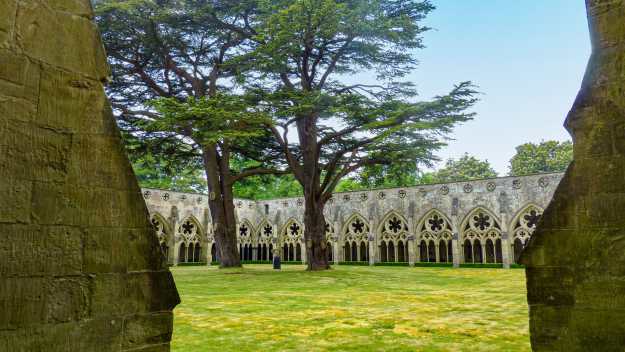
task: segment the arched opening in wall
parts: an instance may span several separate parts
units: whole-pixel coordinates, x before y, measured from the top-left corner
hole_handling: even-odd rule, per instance
[[[328,262],[333,262],[333,247],[331,243],[332,242],[327,242],[326,249],[327,247],[327,256]]]
[[[294,261],[295,256],[294,255],[294,247],[293,243],[290,243],[288,249],[288,255],[289,261]]]
[[[428,243],[428,262],[436,262],[436,249],[435,242],[432,240],[431,239]]]
[[[283,261],[288,261],[289,255],[288,244],[285,243],[283,247]]]
[[[462,228],[461,238],[466,241],[469,240],[472,244],[473,253],[472,254],[473,263],[495,263],[495,254],[494,241],[501,238],[501,227],[498,219],[492,211],[479,207],[469,213],[462,222],[461,230]],[[466,259],[465,262],[469,263]]]
[[[464,250],[464,262],[467,263],[472,263],[474,262],[473,257],[473,251],[472,244],[470,240],[466,239],[464,242],[463,248]]]
[[[426,244],[425,240],[422,240],[419,245],[419,260],[422,262],[426,262],[428,261],[427,246],[427,242]]]
[[[201,262],[201,247],[200,243],[198,243],[195,245],[194,252],[194,261],[197,262]]]
[[[183,263],[187,262],[186,256],[187,252],[185,243],[181,243],[179,249],[178,261],[179,263]]]
[[[482,245],[480,240],[476,239],[473,244],[473,253],[474,263],[483,263]]]
[[[383,262],[388,262],[387,251],[387,246],[385,242],[383,240],[380,245],[380,261]]]
[[[405,257],[404,248],[404,243],[400,240],[397,245],[398,258],[398,262],[405,262],[407,261]]]
[[[269,256],[268,255],[268,248],[266,244],[263,244],[262,247],[262,259],[260,260],[268,260]]]
[[[449,262],[453,262],[453,253],[452,240],[448,240],[447,243],[447,261]]]
[[[362,243],[367,242],[370,231],[368,222],[359,214],[355,213],[350,216],[343,226],[341,232],[342,239],[348,243],[350,247],[345,250],[350,252],[345,257],[345,261],[368,261],[368,251],[365,244],[364,251]]]
[[[514,246],[514,259],[515,263],[519,263],[519,258],[523,250],[524,246],[524,245],[520,238],[516,238],[514,241],[513,248]]]
[[[543,213],[543,209],[533,204],[531,204],[520,210],[512,222],[512,251],[514,254],[514,262],[517,263],[520,255],[535,230],[538,223]]]
[[[297,261],[301,261],[302,259],[302,253],[301,246],[298,242],[296,245],[296,253],[295,260]]]
[[[211,257],[213,261],[219,261],[219,259],[217,255],[216,245],[213,243],[211,246]]]
[[[439,243],[439,261],[444,263],[448,261],[447,256],[447,248],[446,243],[444,240],[440,240]]]
[[[190,243],[187,248],[187,256],[186,261],[189,262],[194,262],[194,243]]]
[[[369,255],[367,247],[368,246],[364,243],[366,242],[361,242],[360,245],[360,261],[364,262],[368,262],[369,260]]]
[[[387,262],[397,262],[399,254],[398,247],[399,241],[405,244],[408,237],[408,229],[407,222],[404,217],[395,211],[390,211],[383,219],[378,228],[378,238],[386,242],[387,250]]]
[[[171,237],[169,234],[171,233],[164,217],[159,214],[154,214],[151,218],[151,223],[156,233],[156,235],[160,245],[161,251],[169,264],[169,245]]]
[[[349,242],[345,242],[344,247],[344,261],[351,261],[351,246]]]
[[[493,243],[491,239],[490,238],[486,240],[485,248],[486,256],[486,263],[495,263],[495,248]]]
[[[503,263],[502,243],[501,239],[496,239],[495,244],[496,263]]]
[[[267,256],[268,254],[268,260],[273,260],[273,245],[271,244],[269,244],[268,251]],[[279,252],[279,250],[276,250],[276,252]]]

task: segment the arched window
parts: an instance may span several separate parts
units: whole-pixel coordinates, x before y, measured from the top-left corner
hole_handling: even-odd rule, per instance
[[[465,263],[473,263],[473,251],[472,244],[470,240],[466,239],[463,246],[464,248],[464,259]]]
[[[513,231],[512,231],[514,259],[515,263],[517,263],[523,249],[536,228],[542,216],[543,210],[539,207],[535,205],[529,205],[517,214],[512,224]]]
[[[368,262],[369,258],[368,258],[369,256],[367,248],[367,244],[366,246],[365,242],[361,242],[360,245],[360,261],[364,262]]]
[[[302,251],[301,246],[298,242],[296,245],[296,255],[295,260],[297,261],[301,261],[302,259]]]
[[[269,244],[268,253],[268,260],[273,260],[273,245],[271,244]],[[279,252],[278,250],[275,251]]]
[[[420,256],[422,261],[436,262],[437,254],[439,262],[445,262],[449,260],[448,247],[446,243],[451,242],[453,236],[451,224],[450,220],[438,210],[433,209],[427,213],[420,221],[416,229],[417,238],[421,240],[422,245],[420,249]],[[438,250],[435,248],[438,243]]]
[[[189,262],[194,262],[194,243],[190,243],[188,246],[187,251],[187,256],[186,261]]]
[[[448,240],[447,243],[447,252],[448,250],[447,261],[449,262],[453,262],[453,253],[452,240]]]
[[[355,241],[351,243],[351,261],[358,261],[358,247]]]
[[[439,261],[444,263],[448,261],[447,258],[447,248],[445,240],[440,240],[439,243]]]
[[[370,231],[369,224],[363,217],[358,214],[352,214],[344,224],[341,231],[341,235],[344,241],[349,244],[349,248],[345,247],[349,254],[345,256],[351,259],[344,259],[347,261],[368,261],[368,254],[366,250]],[[363,253],[363,244],[365,249],[365,253]]]
[[[268,249],[266,244],[263,244],[262,247],[262,252],[261,250],[262,256],[261,254],[262,259],[260,260],[268,260],[269,256],[267,251]]]
[[[288,244],[285,243],[283,247],[283,261],[288,261],[289,259],[289,249]]]
[[[294,261],[295,257],[294,248],[293,243],[290,243],[289,245],[288,252],[289,250],[288,255],[289,261]]]
[[[198,242],[195,246],[194,253],[194,261],[197,262],[201,262],[201,246]]]
[[[350,242],[345,242],[344,249],[344,261],[351,261],[351,247]]]
[[[497,239],[495,242],[495,245],[496,263],[503,263],[502,250],[502,243],[501,239]]]
[[[186,256],[187,252],[185,243],[181,243],[179,249],[179,257],[178,259],[179,263],[183,263],[187,262]]]
[[[436,249],[435,242],[432,240],[431,239],[428,243],[428,261],[431,262],[436,262]]]
[[[391,241],[389,241],[388,246],[388,261],[391,262],[396,262],[395,251],[394,243]]]
[[[425,240],[421,240],[419,247],[419,260],[422,262],[427,262],[428,260],[428,251],[427,244]]]
[[[475,240],[474,243],[473,249],[473,253],[474,263],[483,263],[482,246],[480,240]]]
[[[501,239],[501,227],[498,219],[494,216],[492,212],[482,208],[476,208],[463,220],[462,232],[461,236],[463,240],[471,242],[473,251],[472,255],[473,263],[482,263],[486,262],[495,263],[495,256],[494,243],[497,239]],[[465,254],[465,262],[470,263],[467,259]]]
[[[387,251],[387,246],[385,242],[383,240],[380,245],[380,261],[383,262],[388,262]]]
[[[513,245],[514,247],[514,259],[515,263],[518,263],[519,262],[519,258],[523,250],[524,246],[520,238],[516,238]]]
[[[404,249],[404,245],[402,241],[400,240],[397,245],[398,257],[398,262],[406,262],[405,257]]]
[[[495,261],[495,250],[493,242],[490,238],[486,240],[485,250],[486,252],[486,263],[494,263]]]

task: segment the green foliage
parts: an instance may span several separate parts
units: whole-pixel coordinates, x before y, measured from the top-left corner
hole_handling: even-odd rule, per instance
[[[551,141],[543,141],[539,143],[527,143],[516,147],[516,153],[510,161],[510,175],[517,176],[540,173],[555,172],[564,172],[573,159],[573,143],[569,141],[558,142],[560,141],[549,140]]]
[[[417,267],[453,267],[453,263],[443,263],[425,262],[416,262],[414,266]]]
[[[167,158],[157,158],[152,155],[148,155],[135,158],[132,163],[135,174],[141,187],[150,188],[166,189],[179,192],[206,193],[206,181],[204,177],[203,172],[200,168],[182,165],[177,163],[171,163]]]
[[[409,266],[409,263],[407,262],[377,262],[373,265],[378,266],[405,266],[403,267]]]
[[[364,266],[368,266],[369,264],[369,262],[363,261],[342,261],[338,263],[340,264],[338,265],[347,265]]]
[[[503,264],[491,263],[461,263],[460,266],[462,268],[503,268]]]
[[[486,159],[483,161],[467,154],[465,154],[457,160],[450,159],[446,162],[445,166],[432,174],[432,180],[435,183],[441,183],[454,182],[497,177],[497,173]]]
[[[260,175],[248,177],[237,182],[234,186],[234,196],[242,198],[259,200],[266,199],[272,199],[286,197],[295,197],[303,195],[302,187],[295,179],[292,175]]]
[[[254,38],[259,44],[251,55],[254,69],[259,73],[247,82],[255,84],[267,109],[276,119],[274,134],[283,148],[296,179],[308,189],[305,193],[317,199],[328,199],[342,179],[365,167],[383,166],[368,173],[358,182],[367,187],[389,185],[416,181],[415,174],[400,172],[401,166],[423,164],[429,167],[436,158],[432,153],[445,145],[445,136],[459,123],[470,120],[474,114],[466,112],[476,101],[473,86],[468,82],[460,83],[447,94],[428,101],[414,102],[416,93],[412,84],[401,79],[416,66],[415,49],[422,47],[421,34],[428,29],[418,24],[433,8],[429,1],[335,0],[278,0],[261,2],[259,20],[262,24]],[[379,84],[356,83],[341,81],[347,76],[363,72],[372,72],[378,75]],[[340,190],[355,189],[356,183],[347,181],[342,184]],[[297,130],[297,141],[288,141],[289,131]]]

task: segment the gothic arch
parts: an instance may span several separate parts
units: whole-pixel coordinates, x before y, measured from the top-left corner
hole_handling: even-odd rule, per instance
[[[169,223],[160,213],[155,213],[151,215],[150,221],[154,229],[161,249],[164,255],[168,262],[170,257],[170,252],[174,246],[174,237]]]
[[[534,203],[530,203],[521,208],[514,217],[509,227],[511,235],[510,238],[510,248],[515,263],[518,263],[519,256],[527,244],[537,226],[538,222],[542,216],[544,209]]]
[[[465,263],[492,263],[499,262],[502,257],[501,240],[501,224],[500,219],[489,210],[483,207],[476,207],[467,214],[461,223],[460,230],[460,242],[462,243]]]
[[[385,215],[379,225],[377,231],[377,238],[379,245],[379,253],[381,261],[395,262],[399,259],[408,257],[407,245],[406,245],[409,234],[409,230],[408,223],[405,217],[393,210]]]
[[[178,253],[178,262],[202,262],[205,257],[206,250],[206,235],[200,223],[193,215],[189,215],[182,221],[178,227],[176,237],[176,245]]]
[[[415,229],[418,260],[422,262],[453,262],[453,253],[452,246],[453,232],[451,219],[438,209],[430,209],[419,221]]]
[[[368,241],[369,243],[370,226],[368,221],[363,216],[358,213],[353,213],[342,226],[340,237],[344,262],[345,261],[361,261],[365,262],[369,260]]]
[[[240,260],[249,261],[253,260],[255,256],[254,253],[256,249],[253,236],[254,228],[250,221],[244,218],[237,226],[237,241],[239,244],[239,252]]]

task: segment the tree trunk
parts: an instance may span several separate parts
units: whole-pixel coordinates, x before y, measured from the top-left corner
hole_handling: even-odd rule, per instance
[[[203,147],[203,157],[209,193],[209,205],[217,251],[219,252],[220,264],[220,268],[241,267],[240,257],[237,248],[237,233],[235,217],[235,208],[233,202],[232,186],[227,177],[228,171],[225,176],[219,162],[217,148],[213,145]]]
[[[305,207],[304,222],[305,228],[304,235],[307,258],[307,269],[313,271],[330,269],[327,257],[327,242],[325,236],[326,221],[323,212],[325,204],[322,201],[316,200],[312,197],[305,197]]]

